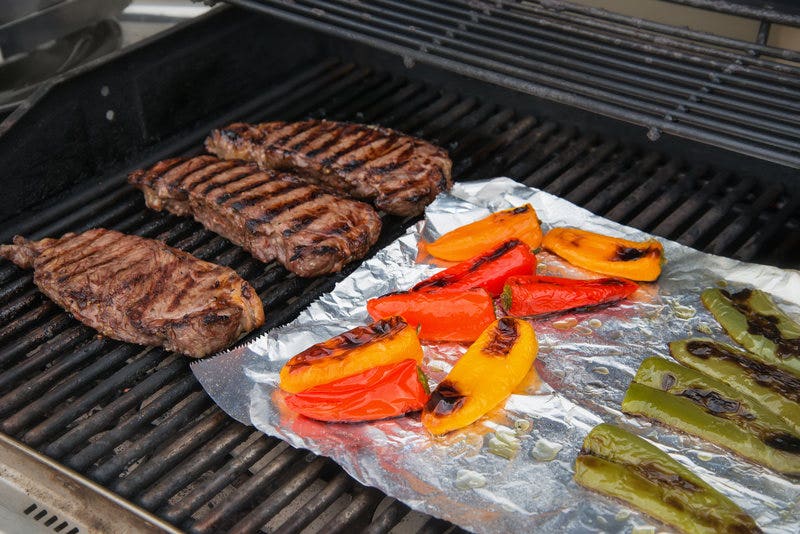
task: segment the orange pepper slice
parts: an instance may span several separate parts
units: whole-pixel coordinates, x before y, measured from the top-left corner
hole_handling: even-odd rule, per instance
[[[399,316],[379,320],[367,326],[359,326],[323,342],[314,345],[296,355],[285,364],[280,373],[280,388],[289,393],[297,393],[339,379],[357,374],[377,366],[392,364],[407,359],[412,359],[419,363],[424,355],[415,329]]]
[[[574,228],[553,228],[545,235],[542,244],[545,249],[559,256],[574,265],[594,272],[639,281],[655,281],[661,273],[661,266],[664,260],[663,246],[658,241],[651,239],[641,242],[633,241]]]
[[[529,371],[538,353],[538,343],[532,326],[524,320],[508,317],[504,317],[490,324],[458,361],[447,376],[436,388],[423,409],[421,420],[424,426],[434,435],[440,435],[471,424],[504,401],[524,379]]]
[[[425,248],[429,254],[437,258],[449,261],[463,261],[478,255],[511,239],[516,239],[523,242],[531,249],[537,249],[542,241],[542,233],[537,215],[533,207],[529,203],[522,206],[494,213],[485,218],[452,230],[433,242],[425,244]]]

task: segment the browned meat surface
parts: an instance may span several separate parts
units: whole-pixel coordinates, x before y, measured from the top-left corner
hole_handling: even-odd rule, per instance
[[[261,261],[268,262],[276,259],[291,271],[301,276],[312,276],[339,271],[349,261],[363,257],[379,236],[381,223],[377,213],[368,204],[339,197],[319,186],[307,183],[293,175],[272,171],[262,171],[253,163],[219,159],[213,156],[199,156],[190,159],[178,158],[163,161],[146,170],[136,171],[129,176],[129,181],[144,192],[148,207],[158,210],[165,209],[179,215],[191,215],[206,227],[244,248]]]
[[[103,229],[93,229],[80,234],[69,233],[58,239],[48,238],[33,242],[16,235],[13,245],[0,245],[0,257],[10,260],[21,267],[34,269],[34,281],[41,291],[83,323],[111,338],[144,345],[159,346],[194,357],[201,357],[226,348],[243,334],[263,324],[264,314],[262,303],[253,288],[231,269],[200,260],[185,252],[169,247],[161,242]]]
[[[237,123],[213,131],[206,141],[206,149],[222,158],[255,161],[261,168],[292,171],[302,177],[331,187],[335,190],[356,198],[371,200],[378,208],[395,215],[418,215],[441,192],[451,188],[451,162],[445,150],[425,141],[382,127],[329,121],[310,120],[296,123],[272,122],[254,125]]]

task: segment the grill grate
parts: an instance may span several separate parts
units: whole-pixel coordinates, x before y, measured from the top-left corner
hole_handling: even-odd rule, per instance
[[[385,533],[403,522],[428,533],[458,530],[446,523],[410,511],[406,506],[355,482],[332,463],[255,432],[226,417],[199,388],[183,357],[96,337],[93,332],[61,312],[36,290],[30,274],[5,264],[0,271],[0,429],[73,468],[176,525],[193,532],[298,530],[337,531],[356,528]],[[486,102],[331,58],[299,68],[265,97],[244,108],[243,120],[297,119],[309,116],[381,124],[425,137],[450,149],[457,179],[466,180],[506,174],[566,198],[612,218],[706,250],[738,258],[786,265],[798,263],[797,233],[799,199],[775,185],[695,167],[654,152],[641,152],[595,134],[537,118]],[[125,184],[121,174],[70,197],[7,230],[37,237],[104,226],[160,239],[205,259],[233,267],[256,287],[268,310],[267,328],[289,321],[305,305],[347,273],[311,280],[296,278],[276,264],[265,265],[189,220],[147,210],[140,193]],[[379,247],[401,234],[410,221],[387,217]]]
[[[408,66],[416,61],[437,65],[478,79],[646,127],[653,142],[666,133],[800,168],[800,53],[755,42],[740,41],[618,15],[602,10],[554,0],[481,2],[469,0],[376,0],[368,3],[345,0],[231,0],[237,4],[336,35],[343,35],[403,56]]]

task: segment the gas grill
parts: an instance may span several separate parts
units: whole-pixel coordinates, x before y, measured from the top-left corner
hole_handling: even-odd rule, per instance
[[[197,154],[209,129],[229,122],[321,118],[379,124],[425,138],[450,150],[454,179],[463,181],[505,175],[562,197],[606,217],[710,253],[789,268],[800,267],[800,54],[766,45],[770,23],[800,25],[800,12],[789,7],[763,8],[756,2],[679,1],[761,19],[757,41],[743,42],[549,0],[527,2],[298,0],[294,2],[235,0],[265,16],[235,7],[221,8],[134,47],[76,70],[32,96],[0,124],[0,166],[4,171],[0,243],[18,233],[36,239],[99,226],[159,239],[204,259],[232,267],[255,287],[265,304],[267,323],[257,334],[287,322],[356,267],[331,276],[302,280],[275,263],[266,265],[191,220],[146,209],[142,195],[124,182],[128,172],[169,156]],[[14,466],[22,474],[0,490],[17,491],[15,499],[0,499],[0,527],[8,506],[31,527],[73,534],[99,528],[98,515],[123,509],[132,530],[173,527],[193,532],[389,531],[395,528],[425,532],[460,531],[451,524],[411,511],[407,506],[353,480],[337,465],[238,423],[221,411],[201,389],[185,357],[103,338],[59,309],[34,287],[31,272],[0,264],[0,432],[0,468]],[[84,484],[105,503],[100,506],[87,499],[64,510],[57,492],[38,492],[28,485],[64,486],[63,497]],[[384,230],[373,252],[402,234],[414,220],[383,216]],[[18,455],[34,458],[38,475],[29,474]]]

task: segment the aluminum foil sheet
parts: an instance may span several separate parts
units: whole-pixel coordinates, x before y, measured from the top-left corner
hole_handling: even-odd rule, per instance
[[[297,319],[243,346],[193,365],[194,372],[213,399],[233,417],[298,446],[332,458],[361,483],[378,488],[414,508],[478,532],[630,532],[634,527],[664,526],[622,504],[579,487],[572,479],[574,461],[589,430],[602,421],[615,423],[651,440],[741,506],[766,532],[800,533],[800,484],[742,459],[706,442],[621,413],[619,407],[625,391],[643,358],[654,355],[669,358],[668,341],[699,335],[730,341],[698,299],[702,289],[717,285],[757,287],[779,297],[775,300],[791,315],[800,318],[800,273],[712,256],[663,239],[667,263],[657,283],[643,284],[631,299],[606,309],[532,321],[541,347],[534,369],[504,406],[469,427],[440,438],[430,437],[416,415],[362,424],[327,424],[298,417],[285,407],[277,387],[279,370],[287,359],[308,346],[370,321],[364,305],[367,299],[410,287],[442,268],[417,262],[419,237],[429,239],[500,209],[532,203],[545,227],[570,226],[640,240],[651,236],[594,215],[564,200],[504,178],[485,181],[457,184],[451,193],[441,195],[427,208],[425,220],[381,251],[301,313]],[[434,385],[439,382],[467,347],[456,344],[425,344],[424,368]],[[544,252],[539,254],[539,273],[580,277],[593,277]]]

